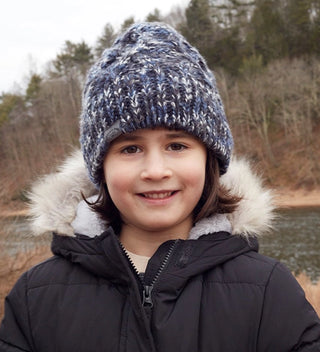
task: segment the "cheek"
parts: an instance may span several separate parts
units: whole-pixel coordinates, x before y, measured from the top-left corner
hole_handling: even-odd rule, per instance
[[[126,194],[128,189],[128,185],[127,178],[122,176],[118,172],[115,174],[111,172],[111,174],[107,175],[105,178],[107,187],[110,195],[115,205],[118,201],[120,199]]]
[[[192,164],[189,168],[185,169],[184,168],[184,173],[186,181],[188,184],[196,193],[201,195],[204,187],[205,181],[205,175],[206,171],[205,162],[201,162],[197,161],[196,162]]]
[[[111,163],[105,163],[104,168],[105,181],[111,198],[114,203],[117,204],[119,200],[120,199],[121,199],[124,193],[127,189],[128,183],[128,177],[123,176],[128,174],[127,173],[121,172],[119,172],[119,167],[111,165],[109,164]]]

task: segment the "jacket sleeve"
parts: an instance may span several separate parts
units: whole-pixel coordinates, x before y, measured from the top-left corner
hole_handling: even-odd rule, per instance
[[[32,344],[32,340],[30,330],[27,303],[27,272],[21,276],[5,300],[5,314],[0,327],[0,352],[15,352],[22,351],[29,352],[33,351]]]
[[[305,297],[304,291],[286,267],[279,262],[274,268],[270,276],[265,292],[264,302],[259,332],[258,343],[258,351],[279,351],[283,352],[290,351],[313,352],[320,351],[320,322],[316,313]]]

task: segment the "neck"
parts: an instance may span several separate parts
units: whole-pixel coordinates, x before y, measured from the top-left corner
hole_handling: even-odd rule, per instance
[[[188,226],[184,225],[183,228],[170,229],[170,231],[166,230],[160,231],[150,231],[139,229],[129,225],[123,224],[120,235],[120,240],[124,247],[129,251],[135,254],[150,257],[154,254],[161,244],[169,240],[180,239],[187,239],[192,225]]]

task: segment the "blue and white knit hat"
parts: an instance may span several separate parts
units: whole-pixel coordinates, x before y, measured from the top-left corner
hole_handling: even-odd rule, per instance
[[[221,174],[225,173],[228,167],[233,145],[232,135],[226,119],[222,102],[216,86],[214,75],[208,68],[203,58],[196,49],[189,44],[184,38],[169,26],[159,23],[143,23],[135,24],[116,40],[112,47],[104,51],[102,56],[89,72],[83,95],[83,106],[80,125],[80,141],[85,162],[92,182],[98,186],[102,180],[103,161],[110,142],[121,134],[128,133],[138,129],[158,127],[162,126],[172,129],[181,129],[199,138],[214,154],[218,158]]]

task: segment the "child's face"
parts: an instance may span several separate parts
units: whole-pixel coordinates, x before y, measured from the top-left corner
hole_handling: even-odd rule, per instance
[[[174,131],[162,128],[160,129],[144,129],[120,136],[112,142],[104,161],[104,168],[105,180],[111,197],[120,214],[123,221],[123,226],[130,226],[138,230],[157,232],[168,231],[174,235],[183,233],[186,237],[192,225],[193,211],[201,196],[205,180],[206,158],[207,154],[205,145],[184,131]]]

